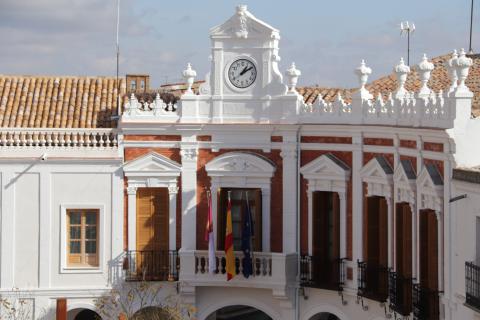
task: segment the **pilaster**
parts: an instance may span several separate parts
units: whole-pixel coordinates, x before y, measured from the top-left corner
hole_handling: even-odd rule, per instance
[[[297,154],[296,145],[289,141],[288,144],[282,148],[281,155],[283,162],[283,176],[282,180],[283,186],[283,252],[287,254],[296,252],[297,234],[297,205],[296,192],[298,175],[297,168]],[[296,139],[295,135],[294,137],[283,137],[287,140]]]
[[[136,201],[137,187],[130,186],[127,188],[128,206],[128,250],[136,250]]]
[[[197,162],[198,150],[196,144],[196,138],[195,134],[190,136],[182,136],[181,156],[182,162],[182,174],[181,172],[182,193],[182,249],[189,250],[196,250],[196,227],[197,181]]]

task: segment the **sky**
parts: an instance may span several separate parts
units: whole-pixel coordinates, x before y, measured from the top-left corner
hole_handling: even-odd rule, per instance
[[[355,87],[359,83],[353,72],[363,58],[373,70],[370,81],[389,73],[402,56],[406,58],[406,38],[400,36],[400,21],[414,21],[416,28],[411,40],[411,64],[419,62],[424,52],[431,58],[463,47],[468,48],[471,0],[338,0],[334,1],[316,0],[201,0],[162,1],[158,0],[121,0],[120,29],[120,74],[136,73],[149,74],[153,88],[168,82],[181,82],[181,73],[189,61],[197,72],[199,79],[203,79],[209,68],[210,42],[209,29],[225,21],[234,14],[236,4],[248,4],[248,10],[258,18],[280,30],[280,68],[285,71],[292,61],[302,72],[298,85],[317,85],[333,87]],[[0,74],[34,75],[115,76],[115,66],[116,0],[0,0]],[[474,9],[473,50],[480,53],[480,0],[475,0]]]

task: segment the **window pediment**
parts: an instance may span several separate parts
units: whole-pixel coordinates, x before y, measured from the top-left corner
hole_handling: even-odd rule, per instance
[[[247,153],[237,152],[222,154],[205,165],[206,170],[211,177],[220,176],[257,177],[271,178],[276,170],[275,166],[268,160],[261,158],[260,156]]]
[[[166,157],[152,151],[151,153],[129,162],[125,164],[123,169],[126,176],[141,176],[145,175],[150,176],[179,176],[181,171],[181,165],[175,161],[171,160]]]
[[[410,160],[401,160],[395,171],[393,178],[394,182],[395,190],[395,202],[405,202],[410,203],[413,209],[416,202],[415,198],[416,190],[416,177],[414,169],[412,164]]]
[[[327,180],[333,180],[348,181],[350,177],[350,168],[340,160],[331,154],[325,154],[303,166],[300,170],[300,173],[308,180],[318,179]]]
[[[391,198],[392,191],[393,177],[393,171],[387,160],[382,156],[377,156],[372,159],[364,166],[360,172],[363,182],[367,182],[367,196],[382,196],[387,198]]]

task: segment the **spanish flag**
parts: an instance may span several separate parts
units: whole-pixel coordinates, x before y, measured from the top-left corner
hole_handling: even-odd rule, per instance
[[[226,269],[227,275],[227,281],[231,280],[236,274],[235,267],[235,260],[233,242],[233,234],[232,221],[231,206],[230,191],[228,194],[227,216],[226,221],[225,244]]]

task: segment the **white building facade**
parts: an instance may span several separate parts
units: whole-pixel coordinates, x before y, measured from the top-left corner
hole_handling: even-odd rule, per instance
[[[462,51],[450,59],[451,85],[449,92],[434,92],[427,86],[433,66],[426,58],[416,67],[423,85],[418,93],[405,90],[406,75],[411,71],[402,61],[394,68],[398,84],[396,91],[374,99],[365,87],[371,70],[363,61],[355,71],[360,86],[348,104],[340,96],[333,102],[305,103],[295,86],[301,73],[293,63],[284,73],[280,72],[279,31],[253,16],[245,6],[238,6],[233,17],[210,31],[212,49],[211,69],[197,93],[191,89],[196,73],[189,64],[183,74],[188,88],[175,105],[164,103],[159,96],[149,102],[132,95],[127,99],[116,129],[29,129],[3,128],[0,170],[2,187],[0,285],[4,297],[28,298],[34,319],[54,319],[51,309],[59,306],[73,320],[84,309],[99,312],[98,300],[120,284],[151,283],[195,308],[197,320],[234,318],[233,314],[247,315],[254,308],[266,319],[408,319],[472,319],[479,317],[480,293],[479,244],[480,224],[480,194],[477,180],[453,172],[459,166],[472,168],[480,164],[473,137],[480,134],[480,120],[470,118],[473,93],[464,85],[472,62]],[[241,232],[247,196],[254,217],[253,274],[247,278],[242,274]],[[238,274],[230,281],[226,281],[224,243],[227,195],[231,196],[234,246]],[[204,236],[208,213],[208,194],[211,198],[216,254],[215,273],[208,273],[208,243]],[[134,312],[146,306],[134,305]]]

